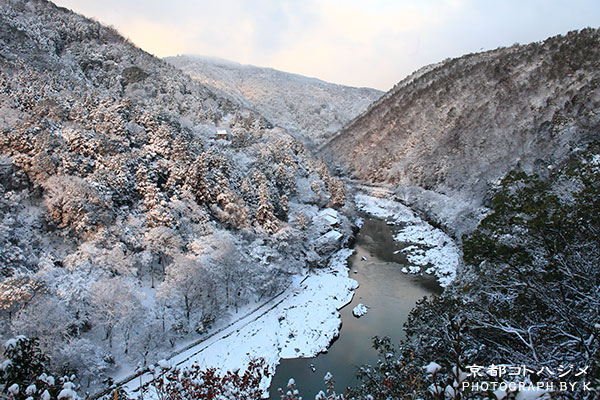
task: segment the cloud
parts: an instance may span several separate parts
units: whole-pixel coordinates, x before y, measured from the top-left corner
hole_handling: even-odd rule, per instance
[[[424,65],[471,52],[510,45],[515,42],[527,43],[570,30],[600,25],[600,4],[595,0],[520,1],[514,0],[495,2],[468,0],[234,0],[202,1],[174,0],[168,2],[156,0],[58,0],[57,3],[112,25],[143,49],[161,57],[185,53],[208,55],[260,66],[267,66],[349,85],[375,87],[386,90],[405,76]]]

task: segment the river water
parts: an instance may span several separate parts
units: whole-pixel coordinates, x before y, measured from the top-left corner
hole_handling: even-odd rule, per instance
[[[290,378],[294,378],[301,395],[305,399],[313,399],[320,389],[325,391],[324,376],[329,371],[334,377],[336,392],[343,392],[346,387],[356,385],[356,367],[366,363],[374,364],[378,357],[372,346],[372,337],[377,336],[390,336],[394,344],[404,337],[402,326],[417,301],[425,296],[442,293],[434,277],[405,274],[401,272],[402,267],[409,265],[404,255],[396,251],[406,246],[393,240],[394,228],[381,219],[365,217],[363,226],[357,236],[354,255],[349,260],[350,276],[360,284],[351,303],[341,309],[342,327],[339,338],[332,344],[326,353],[322,353],[313,358],[281,360],[271,384],[271,400],[280,399],[277,388],[285,388]],[[352,309],[360,303],[369,307],[367,314],[358,319],[352,315]]]

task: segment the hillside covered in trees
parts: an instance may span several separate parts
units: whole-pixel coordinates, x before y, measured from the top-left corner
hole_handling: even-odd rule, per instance
[[[262,397],[261,381],[271,371],[262,359],[249,360],[247,371],[181,370],[157,361],[281,291],[293,280],[336,259],[334,279],[350,281],[343,261],[330,256],[351,237],[353,210],[346,185],[307,150],[302,143],[238,94],[195,81],[173,66],[138,49],[112,29],[43,0],[5,0],[0,3],[0,338],[4,342],[0,373],[3,395],[15,399],[77,399],[76,391],[95,390],[111,382],[107,377],[131,373],[138,364],[149,374],[167,373],[152,382],[161,398],[207,398],[252,399]],[[373,339],[381,359],[374,365],[360,367],[361,384],[342,395],[334,393],[334,376],[325,375],[329,392],[317,395],[317,399],[450,399],[597,398],[600,379],[598,359],[600,320],[600,238],[599,30],[587,29],[539,42],[465,56],[423,68],[404,80],[326,143],[321,152],[361,183],[385,186],[386,203],[408,204],[456,239],[456,279],[447,278],[442,295],[419,302],[405,325],[407,338],[396,345],[385,338]],[[565,381],[576,385],[565,391],[472,389],[474,383],[558,384]],[[272,326],[287,324],[291,332],[278,345],[300,342],[292,321],[299,306],[272,316]],[[293,379],[282,399],[299,400]],[[495,373],[488,367],[522,368],[519,374]],[[335,310],[323,309],[335,331],[338,316]],[[260,341],[266,332],[249,328],[248,336]],[[317,105],[326,119],[335,114]],[[288,106],[270,98],[266,105]],[[128,395],[116,390],[109,395],[124,398]],[[312,293],[327,290],[317,282]],[[303,354],[294,344],[287,351]],[[395,224],[409,225],[398,217]]]
[[[346,194],[345,184],[330,175],[325,165],[312,157],[298,140],[217,90],[195,82],[175,68],[133,46],[112,29],[44,1],[7,0],[0,5],[0,336],[6,338],[19,334],[36,337],[57,371],[76,371],[83,384],[96,384],[119,365],[150,362],[172,351],[175,345],[198,335],[248,304],[271,296],[286,286],[290,277],[322,264],[340,242],[322,239],[328,228],[312,218],[324,207],[343,207]],[[346,236],[350,233],[348,220],[340,215],[339,232]],[[217,139],[215,131],[224,126],[231,136]]]
[[[352,390],[351,398],[398,399],[479,399],[530,398],[597,399],[599,386],[598,341],[600,293],[597,286],[600,261],[599,221],[600,147],[598,67],[600,35],[597,29],[588,28],[539,42],[464,56],[423,68],[401,82],[339,133],[323,150],[353,176],[374,185],[384,185],[395,192],[397,200],[414,207],[455,237],[462,247],[463,261],[453,281],[438,298],[422,300],[413,311],[404,327],[409,337],[396,346],[386,338],[376,338],[374,344],[380,355],[379,363],[359,369],[362,384]],[[493,366],[505,369],[495,372]]]
[[[479,208],[489,203],[489,191],[505,174],[514,169],[545,175],[568,157],[571,152],[594,138],[600,127],[600,116],[597,111],[600,105],[600,34],[597,29],[588,28],[532,43],[467,55],[424,67],[403,80],[344,128],[322,148],[322,153],[359,180],[382,185],[390,184],[403,200],[424,212],[458,236],[474,229],[485,214]]]
[[[197,81],[219,88],[248,106],[255,109],[273,123],[284,128],[310,148],[317,147],[329,139],[353,118],[365,110],[369,105],[380,97],[383,93],[375,89],[351,87],[329,83],[316,79],[288,73],[269,68],[262,68],[208,57],[182,55],[175,57],[167,57],[165,60],[188,74]]]

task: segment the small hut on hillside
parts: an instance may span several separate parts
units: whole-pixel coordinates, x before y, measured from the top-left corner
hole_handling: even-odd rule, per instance
[[[215,135],[215,138],[218,139],[230,140],[230,135],[227,129],[225,128],[218,128]]]

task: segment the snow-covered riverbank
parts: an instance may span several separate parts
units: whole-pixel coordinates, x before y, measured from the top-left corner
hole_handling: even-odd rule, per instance
[[[241,369],[246,367],[251,358],[263,357],[272,374],[281,358],[311,357],[326,349],[330,343],[339,333],[341,322],[338,310],[351,301],[357,282],[348,277],[347,260],[354,250],[341,248],[331,259],[327,267],[313,272],[304,278],[297,277],[288,290],[254,313],[225,329],[221,333],[166,361],[168,365],[184,368],[197,364],[203,368],[213,367],[223,371]],[[124,388],[133,395],[140,385],[139,377],[127,383]],[[270,384],[270,378],[264,378],[261,386],[266,391]],[[151,379],[150,374],[142,377],[141,381],[145,383]]]
[[[416,215],[409,207],[388,198],[378,197],[362,193],[358,193],[354,198],[358,209],[375,217],[387,220],[389,225],[393,225],[399,228],[394,237],[395,242],[406,243],[406,247],[399,251],[405,254],[408,261],[414,265],[402,270],[407,273],[421,273],[434,274],[438,280],[440,286],[445,287],[455,278],[457,269],[461,260],[460,249],[448,235],[441,230],[433,227]]]
[[[326,268],[314,271],[305,277],[297,276],[287,290],[258,309],[195,346],[166,361],[168,365],[184,368],[197,364],[203,369],[213,367],[223,371],[244,369],[252,358],[262,357],[272,374],[282,358],[312,357],[325,350],[340,331],[341,321],[338,310],[351,301],[357,282],[348,277],[347,261],[354,250],[341,248],[331,259]],[[355,198],[358,209],[376,217],[387,220],[388,224],[398,227],[393,240],[408,245],[401,250],[412,265],[405,272],[435,274],[441,286],[447,285],[455,276],[460,258],[460,251],[451,238],[440,230],[432,227],[413,213],[408,207],[387,198],[358,193]],[[151,380],[150,374],[129,382],[124,388],[133,394],[141,384]],[[271,382],[271,377],[265,377],[261,384],[265,394]]]

